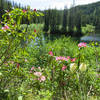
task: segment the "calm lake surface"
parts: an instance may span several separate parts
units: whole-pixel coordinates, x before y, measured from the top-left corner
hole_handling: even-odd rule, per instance
[[[55,40],[60,38],[62,36],[56,35],[46,35],[42,34],[41,37],[36,37],[35,41],[31,41],[33,42],[29,45],[31,46],[32,46],[32,47],[36,45],[39,46],[41,43],[41,45],[45,45],[47,42]],[[72,37],[72,40],[80,42],[87,42],[88,43],[92,41],[99,42],[100,42],[100,34],[97,34],[89,36],[84,36],[80,38],[74,37]]]
[[[94,41],[98,41],[99,43],[100,39],[100,34],[97,34],[89,36],[84,36],[80,38],[80,41],[88,41],[86,42]]]

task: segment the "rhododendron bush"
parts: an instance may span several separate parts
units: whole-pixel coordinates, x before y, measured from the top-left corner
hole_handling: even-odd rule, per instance
[[[59,39],[52,41],[47,42],[44,44],[38,38],[38,40],[40,44],[34,44],[37,35],[42,35],[35,29],[31,32],[33,33],[26,31],[29,26],[25,28],[21,28],[21,21],[23,17],[28,18],[31,22],[31,16],[32,18],[35,16],[43,15],[35,9],[33,10],[30,9],[24,10],[16,8],[11,11],[6,13],[3,17],[3,21],[1,22],[0,35],[0,100],[91,100],[91,98],[96,98],[99,100],[100,94],[100,77],[99,72],[95,69],[99,68],[100,57],[100,53],[99,51],[100,49],[99,44],[97,48],[95,43],[89,44],[82,42],[79,43],[72,40],[71,39],[73,38],[64,37],[64,36]]]

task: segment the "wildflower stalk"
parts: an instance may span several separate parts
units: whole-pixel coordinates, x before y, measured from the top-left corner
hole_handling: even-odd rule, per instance
[[[67,100],[66,97],[67,99],[66,92],[64,86],[62,87],[62,91],[63,99],[66,100]],[[63,83],[64,81],[64,71],[63,73]]]
[[[80,53],[80,49],[79,47],[79,51],[78,62],[78,67],[79,69],[80,61],[80,55],[81,57]]]
[[[91,85],[89,90],[87,94],[87,98],[89,96],[93,86]]]

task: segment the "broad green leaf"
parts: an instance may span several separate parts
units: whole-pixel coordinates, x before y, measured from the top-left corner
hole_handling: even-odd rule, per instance
[[[18,100],[22,100],[23,98],[23,96],[19,96],[18,99]]]

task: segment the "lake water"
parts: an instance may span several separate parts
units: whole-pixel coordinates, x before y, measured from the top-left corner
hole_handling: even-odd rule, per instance
[[[33,43],[33,40],[31,44],[29,45],[33,47],[33,46],[37,45],[38,48],[40,45],[40,43],[43,47],[48,41],[49,43],[49,40],[54,40],[58,38],[58,39],[62,36],[56,35],[49,35],[51,36],[47,35],[46,36],[43,34],[42,33],[41,37],[36,37],[35,41]],[[100,34],[97,34],[89,36],[84,36],[79,39],[80,38],[74,38],[76,37],[72,38],[72,40],[82,42],[87,42],[88,43],[92,41],[100,42]]]
[[[80,38],[80,41],[90,42],[91,41],[96,41],[100,42],[100,34],[97,34],[89,36],[84,36]]]

